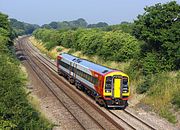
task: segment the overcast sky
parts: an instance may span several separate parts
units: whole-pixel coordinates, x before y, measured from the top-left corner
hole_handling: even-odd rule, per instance
[[[144,12],[143,7],[153,5],[157,3],[165,3],[170,1],[172,0],[0,0],[0,12],[2,12],[8,14],[11,18],[15,18],[21,21],[42,25],[42,24],[49,23],[52,21],[67,21],[74,20],[79,18],[83,18],[89,23],[96,23],[101,21],[106,22],[109,24],[117,24],[123,21],[128,21],[130,22],[137,17],[138,14],[142,14]],[[180,4],[180,0],[175,0],[179,2]]]

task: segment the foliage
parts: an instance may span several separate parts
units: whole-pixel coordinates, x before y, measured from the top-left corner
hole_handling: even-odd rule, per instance
[[[148,57],[149,54],[151,52],[153,56],[154,54],[154,58],[157,57],[154,62],[158,62],[156,63],[156,67],[161,69],[162,70],[175,70],[179,69],[180,59],[180,43],[179,45],[180,37],[180,17],[179,13],[180,11],[180,7],[175,1],[165,4],[157,4],[154,6],[147,7],[145,8],[145,12],[143,15],[139,15],[137,20],[135,22],[133,33],[137,38],[146,42],[147,43],[142,46],[142,54],[146,53],[147,55],[141,55],[140,59],[144,59],[144,57]],[[148,63],[151,64],[151,62]]]
[[[179,85],[177,89],[179,90],[175,92],[174,93],[173,98],[171,102],[173,102],[171,103],[175,105],[178,106],[176,107],[180,109],[180,93],[179,95],[180,87],[180,71],[178,71],[176,78],[176,80],[179,84],[177,85]]]
[[[47,48],[47,49],[51,49],[53,46],[60,45],[64,46],[64,47],[82,51],[84,54],[89,55],[98,55],[105,59],[109,60],[120,61],[127,61],[137,56],[140,50],[140,43],[132,36],[119,30],[120,31],[112,31],[106,32],[99,29],[80,29],[74,30],[60,31],[44,29],[40,29],[38,30],[37,30],[33,33],[36,38],[42,40]],[[56,38],[52,38],[52,37],[56,36]]]
[[[172,103],[178,107],[179,107],[179,103],[180,99],[179,95],[180,89],[179,71],[175,71],[177,72],[164,72],[153,75],[149,75],[147,79],[143,80],[147,83],[145,83],[147,86],[141,87],[140,90],[142,90],[146,88],[148,86],[150,86],[150,87],[146,93],[147,96],[142,100],[144,103],[149,105],[157,112],[162,116],[168,119],[170,122],[175,123],[176,123],[176,120],[174,114],[170,109],[172,108]]]
[[[95,24],[88,24],[85,19],[81,18],[79,18],[79,19],[71,21],[56,22],[54,21],[48,24],[45,24],[40,27],[42,28],[49,29],[64,30],[74,29],[81,28],[100,28],[107,27],[108,25],[107,23],[103,22],[99,22]]]
[[[145,76],[147,77],[143,77],[145,78],[143,83],[142,83],[138,86],[137,87],[136,91],[139,95],[140,94],[147,92],[152,85],[152,81],[151,76]]]
[[[58,52],[60,52],[64,49],[60,47],[59,47],[55,50]]]
[[[24,75],[21,71],[19,66],[19,62],[15,59],[15,57],[9,49],[11,44],[8,43],[11,42],[11,32],[10,24],[8,21],[8,16],[4,15],[5,14],[0,13],[0,129],[11,129],[15,130],[30,129],[50,129],[51,125],[46,121],[42,118],[41,118],[39,113],[28,103],[27,96],[28,96],[25,91],[23,87],[25,84],[26,79]]]
[[[15,19],[10,19],[10,24],[16,35],[20,35],[31,34],[35,29],[39,28],[39,25],[26,23],[25,22],[21,22]]]
[[[125,22],[121,22],[121,24],[107,26],[102,28],[102,30],[107,31],[113,31],[120,30],[127,33],[132,34],[133,29],[134,25],[134,23]]]
[[[174,95],[173,99],[172,100],[172,104],[176,105],[179,109],[180,107],[180,96],[178,92],[177,91]]]
[[[89,28],[98,28],[107,27],[109,25],[107,23],[103,22],[99,22],[96,24],[90,24],[86,27]]]
[[[42,28],[51,29],[59,29],[63,30],[64,29],[70,29],[82,27],[80,28],[86,28],[87,27],[87,23],[83,18],[79,18],[79,19],[71,21],[56,22],[54,21],[48,24],[45,24],[41,26]]]

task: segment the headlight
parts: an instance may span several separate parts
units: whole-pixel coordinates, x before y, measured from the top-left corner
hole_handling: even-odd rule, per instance
[[[112,91],[110,90],[105,90],[106,93],[110,93]]]

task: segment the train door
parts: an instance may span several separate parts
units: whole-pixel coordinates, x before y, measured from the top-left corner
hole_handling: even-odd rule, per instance
[[[116,75],[113,79],[113,94],[114,98],[120,98],[120,93],[121,89],[120,91],[121,87],[121,78],[117,76]]]
[[[69,75],[72,76],[73,76],[73,64],[74,63],[70,62],[69,71]]]
[[[73,76],[76,80],[77,67],[77,64],[75,63],[73,63],[73,71],[74,69],[73,73],[74,72]]]

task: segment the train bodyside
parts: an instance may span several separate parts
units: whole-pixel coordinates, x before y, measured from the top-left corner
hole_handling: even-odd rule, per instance
[[[61,75],[67,76],[70,83],[74,83],[77,88],[87,92],[93,96],[95,97],[96,102],[97,102],[102,105],[109,107],[126,107],[128,98],[130,93],[129,84],[129,78],[127,75],[120,71],[111,69],[108,68],[94,63],[83,59],[80,59],[71,55],[64,53],[63,53],[57,57],[57,61],[58,73]]]

